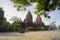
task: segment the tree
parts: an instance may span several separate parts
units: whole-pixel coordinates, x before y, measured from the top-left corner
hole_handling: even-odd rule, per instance
[[[13,16],[10,20],[14,22],[12,23],[18,23],[22,22],[21,18],[19,18],[15,16]]]
[[[58,29],[60,29],[60,25],[59,24]]]
[[[0,8],[0,27],[2,25],[4,17],[4,10],[3,12],[2,8]]]
[[[50,28],[53,30],[57,29],[57,27],[55,23],[55,21],[50,24]]]
[[[0,32],[3,31],[1,32],[6,32],[7,31],[8,23],[5,17],[3,20],[3,22],[0,28]]]
[[[13,16],[10,20],[14,22],[11,24],[10,23],[9,29],[12,31],[19,31],[19,30],[21,26],[21,22],[22,22],[21,18],[19,18],[15,16]]]
[[[50,18],[50,16],[48,16],[48,14],[47,14],[48,13],[47,11],[55,10],[57,8],[60,9],[60,0],[11,0],[14,3],[14,7],[16,7],[18,11],[24,9],[26,10],[26,7],[28,7],[28,6],[32,6],[34,2],[36,4],[35,10],[36,9],[35,12],[37,15],[44,15],[46,17]],[[46,12],[47,12],[47,13]]]

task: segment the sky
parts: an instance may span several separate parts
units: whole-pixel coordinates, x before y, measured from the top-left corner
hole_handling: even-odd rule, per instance
[[[7,21],[12,22],[10,21],[11,17],[16,16],[22,19],[23,20],[24,20],[26,15],[28,11],[30,11],[33,17],[33,21],[35,21],[36,17],[36,14],[34,14],[34,6],[27,7],[27,10],[25,11],[17,11],[16,8],[15,9],[13,3],[9,0],[0,0],[0,7],[2,7],[4,11],[4,17],[6,17]],[[56,10],[54,11],[50,11],[49,14],[51,17],[50,19],[47,19],[42,16],[42,20],[46,25],[51,23],[55,21],[57,26],[60,25],[60,10]],[[34,3],[34,5],[35,5],[35,4]]]

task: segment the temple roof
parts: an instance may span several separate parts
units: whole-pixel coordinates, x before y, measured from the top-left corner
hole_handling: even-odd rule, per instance
[[[40,16],[37,16],[35,21],[34,24],[38,24],[42,23],[42,20]]]
[[[29,10],[26,16],[26,19],[32,19],[32,15],[30,11]]]

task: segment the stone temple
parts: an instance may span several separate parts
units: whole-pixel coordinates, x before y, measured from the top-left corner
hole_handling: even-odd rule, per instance
[[[42,23],[43,23],[41,17],[39,16],[37,16],[35,21],[33,23],[33,17],[30,11],[28,11],[28,12],[25,19],[24,18],[24,23],[23,21],[21,25],[23,26],[21,27],[28,27],[32,26],[34,29],[35,30],[38,28],[40,28]]]
[[[37,16],[35,22],[34,21],[35,26],[39,26],[42,22],[42,20],[40,16]]]
[[[28,26],[32,26],[33,24],[33,20],[32,15],[30,11],[29,10],[26,16],[26,19],[24,19],[25,25]]]

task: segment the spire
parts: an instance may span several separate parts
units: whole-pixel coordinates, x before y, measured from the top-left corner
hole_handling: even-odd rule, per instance
[[[33,18],[32,20],[32,15],[30,11],[29,10],[26,16],[25,22],[28,23],[32,23],[33,21],[32,22]]]
[[[26,16],[26,19],[32,19],[32,15],[30,11],[29,10]]]
[[[41,24],[42,22],[42,20],[40,16],[37,16],[35,21],[34,24]]]

